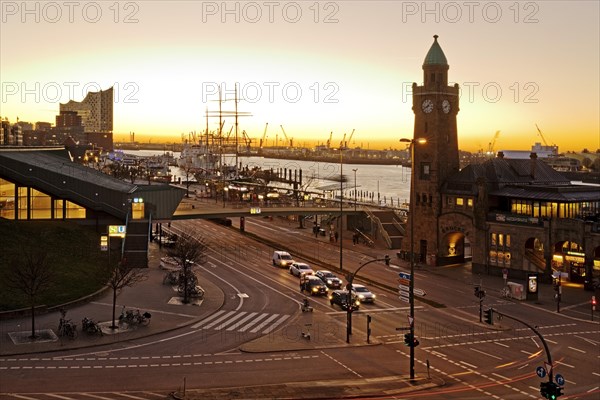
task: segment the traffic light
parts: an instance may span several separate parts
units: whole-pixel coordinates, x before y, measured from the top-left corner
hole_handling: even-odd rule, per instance
[[[550,398],[549,387],[550,382],[541,382],[540,385],[540,392],[541,396],[545,399],[549,399]]]
[[[479,298],[481,299],[485,297],[486,293],[485,291],[480,288],[480,286],[475,286],[474,289],[474,295]]]
[[[390,256],[386,254],[384,258],[385,263],[388,267],[390,264]]]
[[[543,398],[551,400],[555,400],[559,397],[564,394],[563,392],[563,388],[559,386],[553,382],[540,382],[540,393]]]
[[[492,308],[488,308],[490,309],[484,310],[484,319],[485,323],[492,325],[493,325],[493,310]]]
[[[591,299],[592,310],[595,311],[596,311],[597,303],[596,297],[594,296],[592,296]]]
[[[412,347],[416,347],[420,344],[419,340],[414,337],[415,336],[409,333],[406,333],[404,336],[404,344],[407,346]]]
[[[555,394],[556,394],[555,398],[557,398],[563,395],[564,394],[563,392],[563,388],[557,385],[556,387],[556,391]]]

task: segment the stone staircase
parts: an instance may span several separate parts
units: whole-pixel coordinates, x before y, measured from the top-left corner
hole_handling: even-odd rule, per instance
[[[386,240],[390,249],[399,249],[401,246],[402,239],[405,235],[404,228],[395,212],[390,210],[371,210],[370,213],[373,218],[377,220],[381,230],[384,230],[380,233],[385,237],[386,235],[390,240]]]

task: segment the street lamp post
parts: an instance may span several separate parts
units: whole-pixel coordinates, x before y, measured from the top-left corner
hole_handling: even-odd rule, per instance
[[[352,332],[352,315],[354,304],[352,293],[352,287],[353,281],[356,276],[361,269],[367,265],[376,262],[380,261],[384,261],[388,267],[390,263],[390,259],[389,255],[385,255],[384,258],[374,259],[366,262],[359,266],[359,268],[353,273],[349,273],[347,276],[347,280],[348,282],[346,288],[348,293],[347,302],[347,335],[346,342],[350,344],[350,336]]]
[[[408,139],[404,138],[399,141],[409,143],[409,148],[411,159],[411,179],[409,215],[410,221],[410,269],[409,292],[410,324],[410,337],[414,339],[414,269],[415,265],[414,256],[414,217],[415,203],[414,199],[415,179],[416,178],[414,160],[414,147],[415,143],[425,144],[427,140],[422,138],[414,139]],[[414,356],[414,345],[412,342],[410,346],[410,366],[409,370],[410,376],[410,381],[414,380],[415,376],[414,367],[415,363]]]
[[[354,170],[353,168],[354,176],[354,210],[356,213],[357,209],[357,192],[356,177],[356,173],[358,169],[359,168],[355,168]]]
[[[340,204],[340,215],[338,227],[339,253],[340,253],[339,258],[339,264],[340,272],[343,272],[343,243],[342,236],[343,214],[343,151],[345,148],[340,143]]]

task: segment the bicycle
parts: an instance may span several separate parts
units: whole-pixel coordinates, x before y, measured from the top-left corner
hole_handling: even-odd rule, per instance
[[[82,331],[90,335],[96,335],[103,336],[103,333],[101,328],[99,324],[90,319],[86,317],[84,317],[82,321]]]
[[[72,323],[70,319],[68,320],[64,318],[65,314],[63,313],[62,317],[59,320],[59,325],[57,330],[58,334],[58,336],[65,337],[65,336],[71,338],[69,339],[74,339],[77,337],[77,333],[76,324]]]
[[[501,289],[501,294],[503,298],[511,298],[510,290],[507,285],[505,287]]]
[[[147,326],[150,322],[151,314],[148,312],[144,312],[143,314],[138,310],[134,311],[130,310],[125,310],[125,307],[123,307],[121,314],[119,317],[119,324],[127,324],[127,326],[136,326],[140,325]]]

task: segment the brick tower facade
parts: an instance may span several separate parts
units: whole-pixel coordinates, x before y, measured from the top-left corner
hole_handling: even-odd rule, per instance
[[[447,178],[459,171],[459,158],[457,132],[457,114],[459,110],[459,85],[448,86],[448,74],[449,66],[435,34],[433,44],[428,52],[423,65],[424,78],[422,87],[413,82],[413,110],[415,117],[413,143],[413,184],[411,188],[411,198],[410,211],[413,215],[414,252],[418,254],[417,262],[435,264],[440,254],[440,242],[438,221],[443,209],[441,190]],[[410,251],[410,239],[403,241],[403,250]],[[417,143],[421,139],[426,139],[426,144]]]

